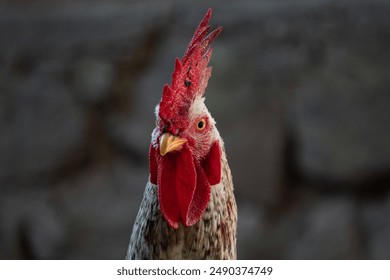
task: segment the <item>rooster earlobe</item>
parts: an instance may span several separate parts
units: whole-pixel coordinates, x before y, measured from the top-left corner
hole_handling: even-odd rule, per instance
[[[212,145],[208,154],[201,162],[202,167],[210,185],[211,186],[218,184],[221,180],[221,159],[222,153],[219,141],[215,141]]]
[[[153,145],[150,145],[149,156],[149,163],[150,181],[151,183],[157,185],[157,176],[158,172],[157,165],[157,152],[156,148],[153,147]]]

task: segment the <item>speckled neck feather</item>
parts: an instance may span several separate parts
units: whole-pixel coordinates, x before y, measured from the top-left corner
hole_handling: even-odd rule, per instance
[[[186,227],[182,224],[176,230],[169,226],[164,219],[160,210],[158,202],[158,187],[148,182],[144,194],[140,209],[136,218],[127,253],[126,258],[130,260],[139,259],[215,259],[224,260],[237,258],[236,243],[237,217],[237,207],[233,192],[233,185],[231,172],[223,150],[222,161],[222,178],[221,183],[212,187],[210,200],[206,209],[198,223],[190,227]]]

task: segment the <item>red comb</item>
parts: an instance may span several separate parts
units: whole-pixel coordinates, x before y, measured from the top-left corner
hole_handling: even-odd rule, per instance
[[[193,99],[198,95],[203,96],[209,78],[211,74],[211,67],[207,67],[212,54],[212,49],[210,45],[215,38],[221,33],[222,29],[221,26],[209,33],[210,29],[209,21],[213,10],[209,9],[206,14],[195,31],[193,36],[182,59],[176,58],[174,71],[172,75],[172,82],[170,86],[167,84],[164,86],[162,98],[160,104],[159,115],[162,119],[169,120],[175,119],[176,115],[187,111]],[[180,124],[175,124],[179,126]]]

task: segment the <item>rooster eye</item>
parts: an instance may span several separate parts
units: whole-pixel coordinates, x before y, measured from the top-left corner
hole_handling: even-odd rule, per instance
[[[205,119],[202,119],[198,121],[197,125],[197,129],[200,131],[204,129],[206,127],[206,123]]]

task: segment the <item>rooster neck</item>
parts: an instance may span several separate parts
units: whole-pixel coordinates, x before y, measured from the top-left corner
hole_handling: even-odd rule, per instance
[[[133,230],[126,259],[236,259],[236,243],[237,211],[236,204],[233,193],[233,184],[230,170],[223,148],[222,159],[222,179],[220,183],[211,187],[211,195],[209,203],[201,219],[195,225],[188,227],[181,225],[175,230],[170,227],[163,218],[160,211],[157,196],[157,190],[158,186],[148,183],[145,191],[144,196]]]

